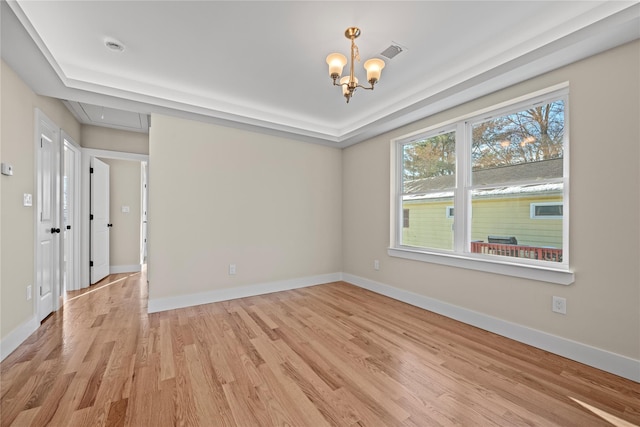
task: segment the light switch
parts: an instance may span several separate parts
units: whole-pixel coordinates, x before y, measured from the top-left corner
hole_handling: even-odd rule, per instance
[[[130,207],[128,206],[122,206],[121,211],[123,213],[129,213],[130,211]]]
[[[32,194],[24,193],[23,196],[23,206],[32,206]]]

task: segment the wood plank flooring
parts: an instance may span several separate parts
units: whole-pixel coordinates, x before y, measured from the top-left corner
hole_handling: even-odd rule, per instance
[[[142,273],[113,275],[87,290],[68,294],[63,310],[51,316],[30,338],[0,364],[1,426],[334,426],[627,426],[640,424],[640,384],[586,366],[341,282],[147,315],[147,285]]]

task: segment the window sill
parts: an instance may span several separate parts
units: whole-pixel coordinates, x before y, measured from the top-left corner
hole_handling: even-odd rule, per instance
[[[571,285],[575,280],[575,276],[572,271],[555,268],[549,268],[538,266],[518,264],[504,261],[479,259],[456,254],[446,254],[425,252],[409,248],[388,248],[388,256],[396,257],[418,261],[444,265],[486,272],[547,282],[564,285]]]

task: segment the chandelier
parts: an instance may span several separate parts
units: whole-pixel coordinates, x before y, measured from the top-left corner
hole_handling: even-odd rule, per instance
[[[347,58],[343,55],[339,53],[333,53],[327,56],[326,61],[329,66],[329,74],[333,81],[333,86],[341,86],[347,104],[357,88],[369,90],[373,90],[376,82],[380,79],[381,71],[385,65],[384,61],[377,58],[369,59],[363,64],[367,72],[367,80],[371,87],[362,86],[354,75],[354,60],[360,61],[359,50],[354,40],[361,35],[360,28],[354,27],[348,27],[345,32],[345,37],[351,40],[351,52],[350,75],[340,78],[344,67],[347,62]]]

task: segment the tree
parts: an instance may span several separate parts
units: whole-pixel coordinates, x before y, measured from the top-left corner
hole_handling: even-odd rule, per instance
[[[472,148],[473,170],[560,158],[563,156],[564,121],[564,102],[560,100],[554,102],[485,121],[474,125],[472,129]]]
[[[404,146],[404,180],[410,180],[438,176],[455,174],[455,132],[449,132],[425,139],[412,144],[408,144]]]
[[[471,153],[474,170],[490,168],[554,159],[563,157],[564,122],[565,105],[563,99],[553,102],[472,124],[472,136]],[[452,131],[420,140],[416,142],[404,145],[403,158],[403,177],[405,181],[456,174],[455,149],[456,132]]]

